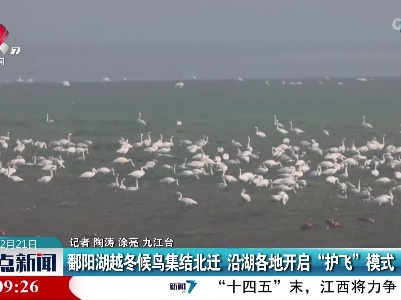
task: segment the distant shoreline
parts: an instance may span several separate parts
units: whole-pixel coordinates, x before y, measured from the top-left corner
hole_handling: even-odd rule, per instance
[[[279,78],[244,78],[244,82],[240,82],[236,79],[231,78],[213,79],[200,79],[196,80],[192,79],[180,79],[158,80],[128,80],[117,79],[115,80],[111,79],[107,82],[103,82],[102,80],[76,80],[78,81],[69,80],[70,83],[83,84],[102,84],[125,83],[171,83],[182,82],[186,83],[193,82],[231,82],[236,81],[243,84],[250,81],[254,82],[257,81],[264,81],[268,80],[269,82],[280,81],[279,83],[284,80],[289,82],[292,81],[306,81],[325,80],[325,77],[307,77]],[[330,80],[356,80],[360,78],[366,78],[367,81],[381,79],[401,79],[401,76],[373,76],[347,77],[329,77]],[[22,82],[18,82],[17,80],[11,81],[0,81],[0,84],[62,84],[62,81],[56,81],[40,80],[32,82],[29,82],[26,80]]]

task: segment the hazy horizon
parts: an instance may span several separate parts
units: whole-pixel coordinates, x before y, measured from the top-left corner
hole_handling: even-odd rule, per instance
[[[401,34],[391,27],[392,19],[401,16],[401,1],[338,1],[334,2],[309,0],[302,1],[204,1],[200,2],[176,0],[166,1],[99,1],[69,2],[37,0],[8,2],[2,5],[0,23],[6,26],[10,33],[7,42],[10,46],[21,46],[21,53],[17,56],[5,55],[6,66],[0,68],[0,81],[15,80],[20,74],[24,79],[33,78],[40,81],[98,81],[105,77],[115,80],[126,78],[133,81],[174,80],[190,79],[193,72],[199,79],[266,78],[356,77],[401,76]]]

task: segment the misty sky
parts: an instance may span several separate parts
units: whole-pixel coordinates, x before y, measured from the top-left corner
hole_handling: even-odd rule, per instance
[[[11,46],[21,46],[22,50],[20,56],[6,56],[6,67],[0,67],[0,80],[15,79],[20,75],[24,78],[34,78],[38,80],[100,80],[105,76],[118,80],[124,77],[130,80],[190,79],[192,71],[201,79],[238,78],[265,78],[343,76],[401,76],[401,34],[390,27],[393,19],[401,16],[401,1],[357,0],[330,1],[318,0],[289,1],[215,0],[192,1],[188,0],[128,1],[85,0],[80,1],[32,0],[22,1],[2,1],[0,12],[0,23],[6,26],[10,33],[7,43]]]

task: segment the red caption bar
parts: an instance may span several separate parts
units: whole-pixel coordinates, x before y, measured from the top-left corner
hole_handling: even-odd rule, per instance
[[[31,300],[38,299],[49,299],[56,300],[60,299],[67,300],[73,299],[74,300],[79,299],[69,290],[69,282],[72,276],[56,276],[52,277],[48,276],[10,276],[8,277],[0,277],[0,299],[27,299]]]

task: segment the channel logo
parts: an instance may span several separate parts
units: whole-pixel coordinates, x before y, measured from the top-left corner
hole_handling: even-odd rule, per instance
[[[9,31],[7,29],[4,25],[0,24],[0,51],[4,56],[10,50],[10,46],[6,43],[5,43],[9,35]],[[11,47],[10,55],[16,55],[20,53],[21,49],[20,47]],[[0,66],[4,66],[5,64],[5,59],[4,57],[0,57]]]
[[[183,283],[177,282],[179,283],[170,283],[170,290],[179,291],[183,292],[181,293],[186,293],[191,294],[191,293],[197,284],[198,283],[194,280],[185,280],[187,281]],[[189,285],[188,287],[187,289],[187,285]]]
[[[9,33],[7,29],[4,25],[0,24],[0,50],[4,56],[8,51],[9,49],[8,43],[7,45],[5,42],[9,34]]]
[[[401,18],[397,18],[393,20],[392,26],[394,30],[401,32]]]

